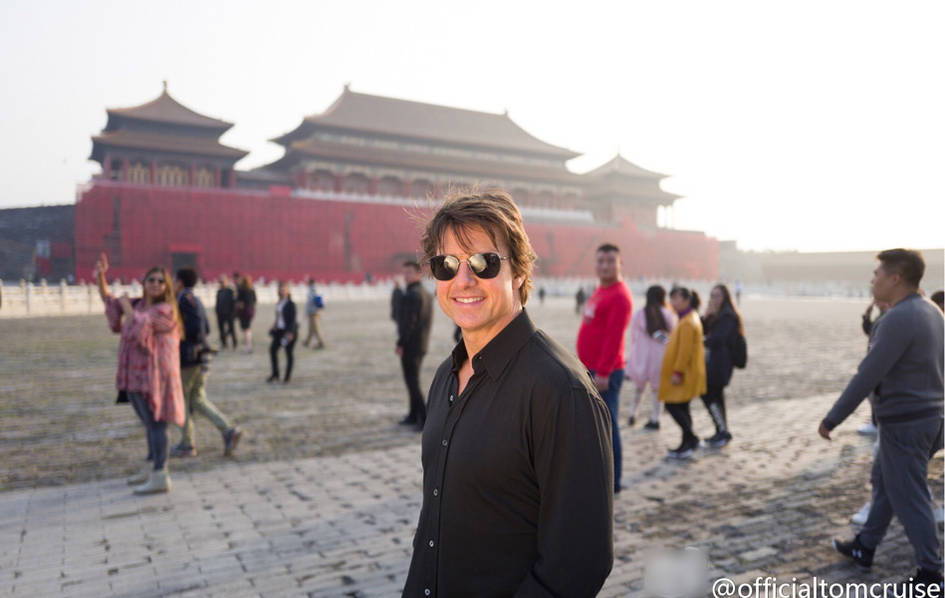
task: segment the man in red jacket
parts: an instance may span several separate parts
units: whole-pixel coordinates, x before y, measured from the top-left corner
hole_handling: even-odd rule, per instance
[[[577,340],[577,353],[580,360],[593,376],[595,384],[611,413],[614,463],[614,493],[621,491],[622,451],[618,425],[619,395],[624,376],[625,359],[624,346],[624,337],[632,312],[632,299],[630,291],[622,279],[620,271],[622,265],[619,249],[616,245],[605,243],[598,247],[596,254],[596,272],[600,283],[584,307],[583,317]]]

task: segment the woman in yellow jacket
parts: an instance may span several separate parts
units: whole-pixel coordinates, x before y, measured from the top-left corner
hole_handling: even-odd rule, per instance
[[[666,409],[683,431],[682,441],[679,447],[668,452],[671,458],[684,459],[690,457],[699,444],[699,438],[693,433],[689,404],[692,399],[700,396],[706,392],[706,368],[703,341],[703,330],[697,310],[700,303],[698,294],[693,290],[683,287],[674,287],[670,294],[670,304],[679,316],[679,322],[672,332],[667,344],[662,364],[659,392],[659,399],[666,405]]]

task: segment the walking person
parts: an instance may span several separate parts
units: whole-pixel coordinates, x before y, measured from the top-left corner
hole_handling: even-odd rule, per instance
[[[872,340],[872,331],[875,324],[883,315],[888,310],[889,306],[884,302],[878,302],[873,300],[862,315],[861,328],[869,340],[868,347]],[[876,426],[875,417],[871,406],[869,420],[857,429],[858,434],[868,436],[875,436],[879,433]],[[864,523],[868,512],[868,504],[861,511]],[[875,319],[871,318],[874,307],[878,310],[878,314]]]
[[[233,287],[229,284],[229,280],[226,274],[221,274],[219,278],[219,287],[217,291],[215,303],[215,309],[221,341],[221,349],[226,348],[227,342],[227,338],[231,338],[233,351],[237,350],[237,340],[234,327],[236,315],[236,293]]]
[[[518,209],[506,192],[463,191],[450,195],[428,223],[421,242],[425,259],[436,282],[436,297],[443,312],[462,329],[462,340],[438,368],[430,389],[427,420],[422,439],[423,499],[404,593],[404,598],[495,596],[593,597],[600,591],[613,563],[613,488],[609,413],[582,364],[567,350],[535,327],[524,308],[532,286],[531,275],[535,258]]]
[[[658,430],[661,407],[658,393],[663,359],[669,336],[676,325],[677,316],[666,304],[666,291],[661,285],[653,285],[648,288],[646,294],[646,306],[632,316],[630,324],[631,343],[625,376],[634,382],[634,395],[628,422],[631,427],[636,423],[635,415],[648,384],[651,395],[651,409],[650,418],[643,428],[649,430]]]
[[[682,440],[678,447],[669,451],[669,458],[688,459],[699,446],[699,438],[693,433],[690,409],[691,400],[706,393],[706,366],[704,353],[702,324],[697,311],[701,301],[696,291],[683,287],[674,287],[670,293],[670,303],[678,317],[678,323],[671,334],[665,350],[660,376],[659,397],[682,431]]]
[[[179,344],[180,367],[186,411],[180,442],[171,451],[172,457],[193,457],[197,455],[194,418],[198,414],[211,421],[220,433],[223,441],[223,456],[231,456],[243,434],[241,429],[230,424],[229,419],[206,397],[206,383],[212,351],[207,342],[209,327],[206,312],[201,300],[195,295],[194,290],[198,277],[194,268],[187,267],[177,270],[175,282],[178,308],[183,322],[184,335]]]
[[[419,381],[419,374],[423,359],[428,349],[430,332],[432,325],[432,299],[422,284],[422,271],[419,263],[415,261],[408,261],[403,264],[403,274],[406,286],[398,311],[398,336],[395,351],[400,358],[404,380],[408,390],[409,402],[408,414],[398,423],[402,425],[413,425],[419,432],[423,428],[426,418],[426,405]]]
[[[587,297],[583,286],[580,286],[577,291],[575,297],[575,313],[579,315],[582,313],[583,307],[587,299]]]
[[[279,300],[276,306],[274,323],[269,332],[272,339],[269,350],[271,365],[271,374],[267,382],[277,382],[280,376],[278,358],[278,352],[280,348],[284,348],[286,355],[286,368],[283,383],[287,384],[290,380],[294,363],[294,347],[297,340],[298,328],[295,303],[291,299],[288,283],[283,281],[278,284],[278,296]]]
[[[237,315],[240,323],[240,327],[243,332],[245,352],[252,353],[252,333],[251,326],[255,313],[255,308],[257,300],[251,277],[247,276],[241,276],[237,286]]]
[[[577,336],[577,356],[589,371],[596,387],[610,412],[614,473],[614,492],[618,494],[621,490],[622,458],[622,448],[618,425],[619,407],[619,394],[625,374],[624,336],[632,314],[632,300],[630,292],[622,278],[621,269],[622,264],[619,249],[616,245],[606,243],[599,246],[596,251],[596,273],[600,283],[586,302],[582,323]]]
[[[847,418],[866,397],[876,390],[871,399],[879,430],[879,448],[873,463],[871,478],[873,493],[869,515],[861,531],[850,541],[834,540],[834,548],[867,570],[894,514],[898,518],[913,548],[918,570],[907,584],[937,587],[940,596],[943,578],[941,558],[932,501],[926,485],[929,459],[943,446],[943,363],[945,359],[942,312],[917,292],[926,266],[918,251],[894,249],[880,252],[871,284],[873,297],[891,306],[873,327],[871,345],[857,372],[821,423],[817,432],[825,439],[830,440],[831,432]]]
[[[721,448],[727,445],[733,438],[728,425],[725,404],[724,389],[730,383],[735,365],[734,351],[740,335],[744,339],[744,330],[741,317],[726,284],[716,284],[711,291],[706,312],[702,320],[706,361],[706,392],[702,396],[702,400],[715,426],[716,433],[705,442],[711,448]]]
[[[145,427],[148,452],[145,464],[140,472],[128,479],[128,483],[135,485],[134,494],[147,494],[171,491],[172,486],[167,466],[168,449],[167,422],[182,426],[185,421],[185,407],[182,389],[178,349],[182,326],[169,275],[164,268],[156,266],[148,270],[143,279],[143,297],[131,299],[126,295],[116,298],[109,292],[105,278],[108,267],[107,256],[103,253],[95,265],[93,274],[97,281],[99,293],[105,305],[105,314],[112,331],[120,335],[116,381],[120,401],[128,400]]]
[[[321,295],[317,292],[314,279],[309,278],[307,282],[308,287],[305,307],[308,324],[308,331],[303,346],[308,347],[314,337],[318,343],[313,349],[324,349],[325,345],[321,332],[320,325],[320,313],[324,308],[324,301]]]

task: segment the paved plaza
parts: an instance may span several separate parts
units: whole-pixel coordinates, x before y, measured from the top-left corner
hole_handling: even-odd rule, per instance
[[[109,334],[103,317],[64,317],[0,322],[0,596],[398,596],[405,579],[420,503],[419,435],[395,425],[406,409],[406,395],[393,349],[394,331],[386,303],[366,301],[330,306],[324,317],[325,351],[297,349],[296,373],[290,386],[267,386],[269,306],[262,306],[254,328],[257,344],[253,354],[224,353],[214,362],[209,397],[248,432],[234,459],[223,459],[221,439],[206,421],[198,420],[198,458],[171,462],[174,490],[168,495],[135,497],[123,480],[143,455],[144,436],[127,405],[115,405],[113,385],[116,336]],[[846,301],[749,299],[742,305],[749,341],[749,369],[737,372],[727,395],[734,442],[720,451],[701,450],[691,462],[667,462],[664,451],[678,442],[678,430],[667,415],[658,433],[629,428],[621,416],[626,490],[615,499],[615,563],[601,596],[642,596],[644,559],[655,547],[697,546],[708,554],[714,575],[743,581],[770,574],[782,580],[877,581],[898,578],[912,569],[912,552],[898,523],[894,522],[869,574],[858,572],[830,548],[830,537],[853,535],[849,518],[868,497],[872,441],[855,433],[868,414],[865,405],[826,442],[817,437],[815,428],[865,352],[866,340],[858,326],[862,303]],[[556,299],[529,307],[537,323],[566,346],[573,346],[578,324],[571,301]],[[430,353],[420,378],[427,386],[438,361],[450,351],[452,326],[437,312]],[[710,434],[711,423],[701,404],[693,403],[696,433]],[[942,454],[930,466],[932,490],[942,497]],[[625,411],[633,389],[626,384],[621,397]]]

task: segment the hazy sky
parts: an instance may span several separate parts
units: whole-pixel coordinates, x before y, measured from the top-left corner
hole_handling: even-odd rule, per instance
[[[326,2],[77,2],[0,0],[0,165],[0,207],[72,203],[76,187],[99,168],[89,160],[91,137],[106,124],[105,108],[135,105],[157,97],[166,78],[172,95],[195,110],[236,123],[222,142],[252,151],[238,166],[245,169],[279,158],[282,148],[265,140],[294,128],[304,116],[325,110],[349,81],[353,90],[510,115],[520,125],[542,140],[585,153],[569,165],[581,173],[607,160],[618,150],[640,166],[672,175],[662,187],[685,198],[676,203],[676,227],[701,230],[749,249],[853,250],[894,246],[941,247],[945,241],[945,5],[941,2],[757,2],[511,2]]]

